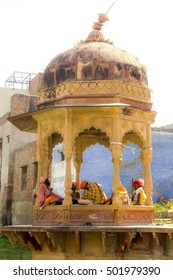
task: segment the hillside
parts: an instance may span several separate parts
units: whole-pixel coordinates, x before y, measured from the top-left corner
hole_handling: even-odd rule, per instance
[[[152,131],[156,131],[165,132],[173,133],[173,124],[171,124],[167,125],[158,127],[152,127]]]

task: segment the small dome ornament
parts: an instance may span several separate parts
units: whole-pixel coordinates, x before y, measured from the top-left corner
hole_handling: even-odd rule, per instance
[[[111,42],[110,41],[105,39],[103,33],[101,31],[102,27],[104,22],[109,21],[109,20],[106,14],[100,13],[99,12],[98,21],[96,22],[94,22],[93,28],[93,32],[92,30],[86,39],[85,42],[103,42],[111,44],[113,43]]]
[[[109,20],[106,14],[100,13],[99,12],[99,17],[98,18],[99,22],[103,23],[107,21],[109,21]]]

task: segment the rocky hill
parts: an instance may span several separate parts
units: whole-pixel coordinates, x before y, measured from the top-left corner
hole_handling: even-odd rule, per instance
[[[173,124],[171,124],[167,125],[158,127],[154,127],[153,126],[152,131],[156,131],[165,132],[173,133]]]

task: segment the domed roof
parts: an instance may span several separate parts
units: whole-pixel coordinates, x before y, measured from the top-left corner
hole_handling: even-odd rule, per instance
[[[89,35],[86,40],[80,43],[73,48],[57,55],[48,65],[45,70],[43,76],[43,82],[46,87],[51,87],[61,83],[67,80],[95,80],[118,79],[124,79],[130,81],[147,84],[146,75],[141,64],[139,62],[135,57],[127,52],[116,47],[108,40],[105,40],[103,35],[101,31],[100,31],[104,21],[108,20],[106,16],[102,14],[99,14],[99,22],[94,23],[93,30]]]
[[[49,100],[58,99],[66,96],[66,99],[73,95],[73,101],[76,94],[79,101],[79,94],[82,98],[88,94],[92,97],[92,94],[119,94],[133,97],[133,99],[138,99],[150,102],[150,92],[148,88],[147,76],[144,68],[140,63],[137,58],[127,52],[116,47],[110,41],[105,39],[101,31],[103,23],[108,20],[107,16],[104,14],[99,14],[98,21],[93,24],[93,29],[88,36],[85,41],[81,41],[78,45],[71,49],[59,54],[53,58],[44,71],[42,79],[42,88],[40,91],[40,100],[41,102]]]
[[[146,76],[143,71],[142,67],[136,58],[130,54],[124,51],[119,49],[112,45],[104,42],[92,42],[88,43],[82,43],[74,48],[62,53],[57,55],[49,64],[46,69],[44,73],[44,84],[49,87],[53,86],[62,82],[66,80],[87,80],[124,79],[128,81],[132,81],[142,83],[147,83]]]

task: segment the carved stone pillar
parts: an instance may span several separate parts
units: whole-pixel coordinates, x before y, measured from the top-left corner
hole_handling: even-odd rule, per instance
[[[119,195],[120,177],[120,167],[121,163],[122,149],[122,144],[118,142],[112,142],[111,150],[112,152],[113,171],[113,183],[112,181],[113,189],[113,205],[118,205],[120,204]]]
[[[152,180],[151,166],[152,156],[152,148],[148,147],[142,149],[141,158],[144,168],[144,186],[147,197],[145,204],[151,206],[153,204],[152,195],[152,187],[153,189]]]
[[[37,143],[37,147],[36,152],[37,156],[38,168],[37,180],[37,184],[36,189],[38,189],[40,176],[42,175],[42,161],[41,146],[40,148],[41,144],[41,140],[42,136],[41,125],[39,121],[38,124],[37,136],[38,134],[37,138],[38,136]]]
[[[65,189],[65,195],[66,193],[63,203],[63,205],[71,205],[72,203],[71,189],[72,183],[71,165],[72,153],[72,152],[67,150],[63,150],[63,154],[65,155],[66,164],[65,177],[65,183],[64,181],[65,187],[64,185]]]
[[[38,123],[37,138],[38,136],[37,143],[37,160],[38,164],[37,189],[39,185],[40,176],[43,176],[49,178],[49,172],[51,160],[51,152],[50,142],[47,133],[48,129],[46,128],[48,127],[47,123],[43,122],[42,123],[42,118]]]
[[[40,148],[41,151],[40,156],[40,169],[41,175],[42,175],[47,178],[49,177],[49,170],[50,164],[49,149],[48,141],[43,142]]]
[[[111,149],[112,153],[113,171],[113,183],[112,181],[113,189],[113,205],[119,205],[120,203],[119,196],[120,178],[120,169],[122,153],[121,132],[121,121],[118,114],[117,116],[116,114],[114,120],[113,118],[112,135]]]
[[[77,137],[77,138],[75,142],[75,152],[74,159],[75,157],[74,164],[76,171],[76,179],[77,189],[80,189],[80,173],[82,161],[82,154],[83,148],[82,146],[83,142],[81,137]]]
[[[63,154],[64,154],[66,162],[65,179],[64,185],[65,191],[65,197],[63,203],[63,205],[71,205],[72,203],[71,189],[72,185],[72,178],[71,169],[72,151],[72,118],[71,111],[69,110],[67,110],[66,115],[65,122],[65,126],[64,143]]]
[[[80,174],[81,162],[74,161],[74,164],[76,172],[76,179],[77,189],[81,188],[80,187]]]

